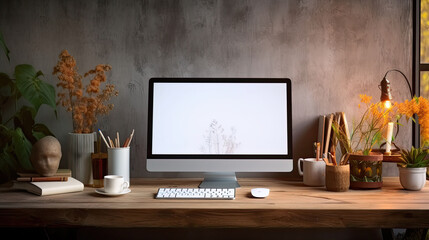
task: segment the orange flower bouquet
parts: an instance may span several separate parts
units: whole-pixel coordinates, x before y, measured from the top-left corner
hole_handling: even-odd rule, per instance
[[[379,144],[384,140],[383,133],[384,133],[388,123],[395,115],[396,105],[386,109],[381,102],[373,103],[371,101],[373,97],[362,94],[364,95],[359,95],[361,102],[357,107],[361,109],[361,104],[364,104],[366,107],[358,123],[353,125],[354,126],[350,133],[350,136],[347,135],[345,130],[341,128],[337,123],[333,122],[333,129],[336,136],[342,145],[344,146],[347,153],[352,154],[370,155],[375,145]]]
[[[78,75],[75,59],[69,54],[67,50],[63,50],[59,56],[59,60],[53,71],[53,75],[57,76],[59,80],[57,87],[63,88],[58,94],[59,100],[56,104],[61,104],[68,112],[72,112],[73,124],[73,133],[89,133],[94,132],[94,127],[97,122],[97,116],[106,114],[113,109],[114,104],[108,104],[105,102],[109,101],[112,96],[117,96],[118,92],[112,84],[107,84],[103,90],[100,90],[101,83],[106,81],[106,72],[111,70],[111,66],[102,64],[98,65],[93,69],[85,73],[84,77],[93,76],[88,85],[84,89],[82,82],[83,77],[79,74]]]
[[[416,114],[418,118],[419,126],[420,124],[421,147],[429,147],[429,100],[421,96],[419,97],[415,97],[411,100],[406,100],[401,103],[397,103],[398,113],[406,117],[407,120],[412,119],[414,120],[413,116]]]

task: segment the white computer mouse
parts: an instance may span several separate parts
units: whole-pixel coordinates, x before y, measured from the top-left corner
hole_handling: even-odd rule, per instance
[[[264,198],[268,196],[270,191],[268,188],[254,188],[252,189],[251,190],[251,194],[253,197],[260,198]]]

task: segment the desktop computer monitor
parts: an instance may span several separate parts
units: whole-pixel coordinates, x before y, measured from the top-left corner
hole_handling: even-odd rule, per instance
[[[149,82],[149,90],[147,156],[147,170],[153,172],[204,172],[204,180],[199,187],[239,187],[235,176],[235,172],[289,172],[293,169],[291,106],[291,79],[242,78],[153,78]]]

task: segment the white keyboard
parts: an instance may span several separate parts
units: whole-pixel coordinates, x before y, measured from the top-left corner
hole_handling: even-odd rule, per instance
[[[222,199],[231,200],[235,199],[235,188],[223,188],[219,189],[213,188],[159,188],[158,192],[156,196],[157,199]]]

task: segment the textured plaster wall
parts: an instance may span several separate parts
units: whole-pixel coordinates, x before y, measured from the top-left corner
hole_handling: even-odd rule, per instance
[[[412,46],[412,1],[396,0],[271,0],[267,1],[253,0],[208,0],[204,1],[176,0],[167,1],[157,0],[144,1],[130,0],[114,1],[100,0],[96,1],[36,0],[31,1],[13,0],[1,0],[0,5],[0,28],[11,51],[11,64],[1,57],[1,71],[12,73],[15,64],[28,63],[45,72],[46,80],[55,85],[57,80],[51,73],[61,50],[66,49],[75,57],[81,74],[98,64],[105,63],[114,67],[108,75],[108,82],[115,84],[120,95],[112,101],[116,106],[108,116],[100,118],[98,127],[111,137],[117,130],[124,136],[134,128],[136,131],[131,154],[131,177],[186,176],[196,176],[192,174],[170,174],[148,173],[145,166],[148,80],[152,77],[289,77],[293,82],[293,130],[294,158],[313,156],[312,145],[317,135],[317,119],[318,115],[339,111],[345,111],[350,122],[357,117],[358,94],[364,93],[379,98],[379,91],[377,86],[387,70],[393,68],[401,69],[411,80]],[[58,120],[49,109],[43,107],[38,119],[47,124],[62,143],[64,156],[67,150],[67,133],[72,131],[71,114],[58,107]],[[389,77],[395,98],[401,100],[408,96],[405,83],[399,74],[392,73]],[[401,126],[399,143],[409,147],[411,140],[410,125]],[[297,176],[296,162],[292,173],[244,174],[240,176]],[[384,173],[395,174],[396,169],[390,167]],[[67,167],[67,158],[62,158],[61,167]]]

